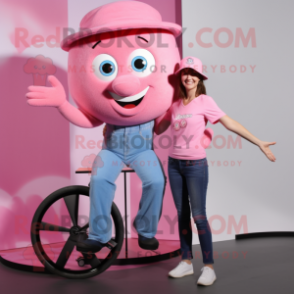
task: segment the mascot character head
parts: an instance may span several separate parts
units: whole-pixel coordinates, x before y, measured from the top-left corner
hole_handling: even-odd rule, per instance
[[[169,76],[174,74],[175,68],[180,63],[180,55],[175,39],[181,32],[181,26],[173,23],[163,22],[160,13],[152,7],[144,3],[136,1],[120,1],[101,6],[91,11],[84,16],[80,24],[81,31],[69,36],[63,40],[61,45],[62,49],[69,52],[68,68],[69,86],[70,93],[80,110],[93,116],[106,123],[124,126],[140,124],[155,119],[167,111],[173,101],[174,87],[169,81]]]

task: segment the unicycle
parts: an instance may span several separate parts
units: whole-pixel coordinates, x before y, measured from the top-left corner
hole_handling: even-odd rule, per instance
[[[31,240],[35,253],[40,261],[51,273],[59,275],[66,278],[80,279],[92,277],[101,273],[111,266],[119,254],[124,240],[124,230],[123,221],[119,210],[113,201],[112,203],[111,214],[113,225],[113,229],[112,238],[106,247],[102,250],[94,254],[81,253],[76,251],[76,243],[81,240],[87,239],[89,226],[88,222],[82,226],[79,223],[79,203],[82,197],[89,197],[89,186],[73,185],[62,188],[53,192],[43,200],[37,209],[34,215],[31,226]],[[50,208],[59,201],[64,202],[60,204],[65,206],[69,215],[70,221],[65,225],[58,225],[46,222],[44,216],[48,213],[52,215]],[[60,246],[60,242],[55,244],[46,244],[42,239],[42,235],[49,232],[62,235],[67,234],[65,244]],[[77,255],[74,259],[76,266],[69,266],[69,263],[73,264],[73,260],[72,255]]]

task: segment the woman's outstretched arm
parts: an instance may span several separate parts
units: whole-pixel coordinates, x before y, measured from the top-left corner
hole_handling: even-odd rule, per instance
[[[274,145],[277,143],[275,142],[267,142],[259,140],[259,139],[252,134],[243,126],[238,122],[231,118],[227,115],[221,117],[219,121],[223,124],[224,127],[233,132],[236,133],[245,139],[249,141],[258,146],[261,150],[267,157],[271,161],[275,162],[276,159],[269,147],[270,145]]]

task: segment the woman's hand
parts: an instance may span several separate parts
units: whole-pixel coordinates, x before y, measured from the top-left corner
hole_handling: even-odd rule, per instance
[[[276,159],[269,147],[270,145],[274,145],[277,143],[275,142],[267,142],[261,141],[259,145],[258,145],[263,153],[267,156],[268,159],[274,162],[275,162]]]
[[[275,162],[276,159],[269,147],[270,145],[274,145],[277,143],[275,142],[267,142],[259,140],[259,139],[252,134],[243,126],[238,122],[234,120],[227,115],[221,117],[219,121],[229,130],[236,133],[249,141],[260,147],[261,151],[266,155],[268,159],[274,162]]]

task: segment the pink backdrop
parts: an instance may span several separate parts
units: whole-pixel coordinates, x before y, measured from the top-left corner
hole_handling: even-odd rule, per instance
[[[1,29],[5,36],[0,54],[0,87],[2,96],[0,102],[0,116],[1,120],[0,131],[1,140],[0,169],[0,250],[28,246],[30,242],[30,236],[29,232],[31,220],[35,211],[43,199],[53,191],[70,183],[70,125],[53,107],[32,107],[27,104],[25,95],[28,86],[46,80],[46,71],[42,76],[27,72],[23,69],[28,59],[37,55],[31,55],[32,42],[27,44],[15,42],[15,28],[20,28],[24,34],[28,34],[25,39],[32,41],[34,36],[39,35],[43,36],[58,35],[56,28],[63,28],[68,27],[68,0],[52,0],[48,1],[26,0],[13,0],[7,1],[1,0],[1,9],[0,16],[5,25]],[[174,220],[176,214],[168,183],[167,184],[162,215],[159,227],[158,237],[164,239],[178,239],[177,224],[170,226],[170,221]],[[164,21],[176,22],[181,25],[181,0],[144,0],[140,1],[154,6],[162,15]],[[131,220],[136,215],[141,194],[140,181],[136,175],[131,174]],[[67,90],[67,73],[65,68],[58,65],[58,59],[54,63],[56,69],[55,74]],[[51,210],[46,217],[56,222],[61,222],[59,218],[65,207],[61,206]],[[162,162],[167,176],[166,150],[158,150],[157,153]],[[51,54],[64,54],[61,56],[67,56],[58,46],[54,46],[54,38],[50,38],[52,42]],[[181,36],[179,39],[180,51],[182,55],[181,42]],[[51,240],[49,235],[48,242],[58,240]],[[132,237],[136,235],[132,230]],[[174,231],[170,231],[173,226]]]
[[[46,193],[60,187],[62,178],[69,178],[70,167],[69,160],[69,124],[54,108],[37,108],[31,107],[27,104],[25,95],[28,86],[33,84],[34,78],[33,74],[24,71],[24,66],[28,59],[27,53],[28,47],[21,42],[19,47],[15,40],[15,28],[20,28],[27,34],[27,40],[31,40],[36,35],[48,36],[54,32],[56,27],[67,27],[67,0],[40,1],[26,0],[13,0],[11,1],[1,1],[1,19],[6,22],[5,39],[1,50],[0,65],[0,86],[1,90],[0,111],[1,123],[0,130],[1,142],[0,163],[0,249],[6,249],[25,246],[30,244],[29,228],[33,214]],[[60,81],[65,85],[67,84],[67,73],[57,66],[55,74]]]

